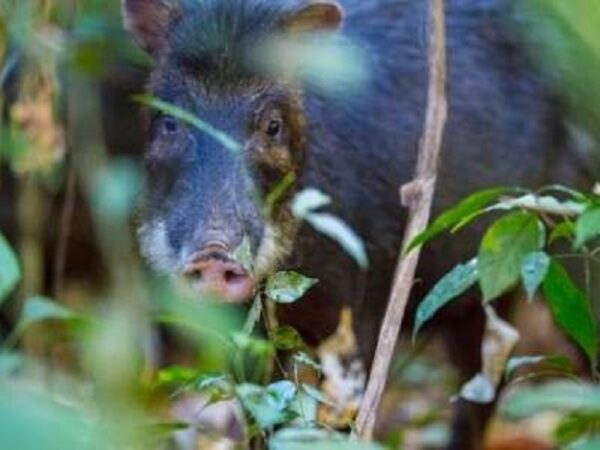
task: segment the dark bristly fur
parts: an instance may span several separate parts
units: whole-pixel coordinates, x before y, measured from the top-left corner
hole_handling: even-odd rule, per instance
[[[357,317],[357,337],[367,360],[372,354],[402,236],[403,215],[398,198],[398,186],[411,179],[422,129],[426,92],[426,0],[348,0],[341,2],[346,14],[339,33],[363,50],[371,76],[359,91],[347,91],[344,96],[329,95],[301,83],[295,86],[246,66],[249,51],[270,33],[280,33],[279,24],[305,2],[262,0],[189,0],[169,28],[164,51],[158,55],[151,85],[152,93],[185,108],[246,145],[242,155],[234,156],[201,132],[182,127],[173,133],[165,131],[160,116],[153,126],[153,138],[149,149],[145,223],[140,233],[145,254],[159,270],[179,274],[186,258],[209,239],[225,240],[233,250],[247,237],[256,256],[263,248],[284,249],[294,240],[294,250],[283,266],[322,280],[309,297],[281,315],[310,341],[318,341],[334,329],[339,306],[350,303]],[[444,140],[443,159],[435,208],[436,212],[477,189],[497,185],[537,186],[555,181],[576,186],[588,184],[568,149],[568,139],[563,116],[543,77],[528,62],[515,36],[505,0],[447,0],[449,117]],[[297,237],[289,223],[268,223],[254,200],[257,190],[263,194],[269,190],[263,183],[266,171],[280,170],[275,153],[296,160],[297,188],[316,187],[333,197],[332,211],[351,225],[365,241],[371,265],[368,272],[362,272],[337,245],[304,226]],[[461,363],[462,378],[471,377],[479,365],[478,343],[482,330],[482,315],[478,297],[447,311],[438,328],[448,332],[447,339],[452,358]],[[476,237],[470,232],[426,247],[420,268],[418,289],[425,290],[449,268],[473,254]],[[477,448],[486,414],[461,407],[452,448],[464,450]],[[283,116],[285,134],[274,144],[263,132],[273,109]],[[267,246],[269,227],[286,231]],[[278,261],[287,253],[279,250]]]

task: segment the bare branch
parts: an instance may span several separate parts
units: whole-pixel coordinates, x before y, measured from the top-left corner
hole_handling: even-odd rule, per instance
[[[415,179],[400,189],[403,205],[409,208],[407,227],[405,231],[403,249],[420,232],[425,229],[429,220],[434,195],[441,150],[442,137],[447,115],[446,88],[446,66],[444,0],[429,0],[429,68],[430,76],[428,92],[428,101],[424,133],[420,146]],[[357,430],[360,436],[371,440],[378,408],[387,380],[390,364],[392,360],[395,346],[404,317],[420,253],[418,249],[400,258],[396,272],[387,310],[381,328],[377,347],[367,389],[357,417]]]

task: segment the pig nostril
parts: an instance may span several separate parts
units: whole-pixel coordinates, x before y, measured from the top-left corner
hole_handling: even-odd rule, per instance
[[[246,275],[232,270],[227,270],[224,275],[225,282],[229,284],[235,284],[239,282],[243,281],[248,278],[247,277]]]
[[[203,274],[202,270],[197,269],[195,270],[191,270],[186,273],[187,278],[193,281],[201,281],[203,277]]]

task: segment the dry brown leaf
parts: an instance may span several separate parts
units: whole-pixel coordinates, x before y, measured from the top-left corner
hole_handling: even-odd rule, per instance
[[[336,332],[321,345],[317,351],[320,358],[324,377],[321,388],[328,404],[320,405],[317,416],[320,422],[333,428],[342,428],[350,426],[354,420],[363,397],[366,383],[366,372],[359,354],[356,338],[353,331],[353,321],[352,312],[348,307],[341,312],[340,322]]]

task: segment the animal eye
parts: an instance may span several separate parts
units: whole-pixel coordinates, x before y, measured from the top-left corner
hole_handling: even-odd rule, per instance
[[[276,120],[274,119],[269,122],[266,132],[268,136],[272,137],[276,137],[280,134],[282,126],[282,124],[280,120]]]
[[[178,129],[178,124],[176,119],[172,116],[168,115],[164,115],[161,119],[161,126],[164,131],[168,133],[173,133],[177,131]]]

